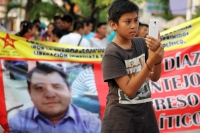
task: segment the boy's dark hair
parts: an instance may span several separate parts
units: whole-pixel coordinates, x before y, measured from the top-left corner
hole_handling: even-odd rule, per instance
[[[71,15],[65,15],[62,17],[62,21],[69,22],[67,23],[72,23],[73,21],[73,19]]]
[[[103,25],[107,25],[107,23],[105,22],[101,22],[97,24],[97,28],[99,28]]]
[[[150,25],[139,22],[139,27],[143,27],[144,26],[148,28],[149,26]]]
[[[52,33],[58,37],[59,38],[61,38],[63,35],[62,29],[61,31],[59,28],[55,27],[52,31]]]
[[[76,21],[75,23],[74,21],[73,30],[74,31],[78,31],[79,29],[83,29],[84,27],[84,23],[80,21]]]
[[[61,16],[57,15],[55,16],[54,17],[54,22],[59,19],[62,20]]]
[[[40,23],[41,23],[39,19],[35,19],[33,22],[33,24]]]
[[[28,89],[30,89],[31,80],[33,73],[37,72],[38,73],[44,74],[45,75],[55,72],[59,73],[59,75],[63,78],[64,82],[68,85],[66,86],[69,86],[67,80],[67,76],[62,70],[55,66],[49,64],[41,63],[43,64],[38,63],[36,67],[29,72],[28,72],[26,77],[28,86]]]
[[[109,18],[108,16],[109,21],[111,20],[118,24],[118,21],[121,16],[126,13],[135,12],[138,14],[139,8],[135,3],[128,0],[115,0],[110,6],[108,12]]]

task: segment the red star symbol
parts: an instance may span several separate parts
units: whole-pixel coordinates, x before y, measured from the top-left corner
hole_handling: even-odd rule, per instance
[[[14,48],[15,50],[14,42],[18,40],[15,40],[11,38],[10,39],[9,33],[8,35],[7,33],[5,38],[0,37],[4,42],[4,46],[3,49],[7,47],[8,46],[10,46]]]

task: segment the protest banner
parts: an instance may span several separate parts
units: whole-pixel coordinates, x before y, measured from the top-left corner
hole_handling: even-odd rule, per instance
[[[100,63],[105,49],[95,48],[87,48],[79,47],[63,44],[45,42],[26,40],[22,38],[2,32],[0,32],[0,57],[1,61],[0,70],[0,83],[1,87],[0,92],[0,123],[6,132],[9,128],[8,121],[21,110],[25,110],[34,106],[34,97],[28,90],[29,87],[26,78],[26,74],[36,67],[43,68],[42,64],[49,64],[46,66],[53,66],[64,72],[67,76],[67,82],[71,88],[71,95],[72,103],[88,111],[93,113],[95,117],[102,118],[106,103],[106,96],[108,92],[108,88],[107,84],[103,82]],[[149,82],[151,90],[153,104],[161,133],[183,131],[200,129],[200,110],[199,106],[200,102],[200,66],[200,38],[198,37],[200,24],[200,18],[198,18],[162,32],[161,35],[162,43],[165,48],[165,56],[162,62],[163,68],[160,80],[156,82]],[[50,78],[50,76],[46,76],[43,80]]]

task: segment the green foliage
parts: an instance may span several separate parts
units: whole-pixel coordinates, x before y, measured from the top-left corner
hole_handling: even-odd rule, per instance
[[[173,19],[173,17],[172,13],[170,9],[170,0],[155,0],[162,5],[163,9],[163,14],[161,16],[167,20],[169,20]]]
[[[200,17],[200,8],[198,8],[196,15],[195,14],[194,18]]]
[[[32,8],[28,14],[30,17],[31,15],[31,19],[33,20],[37,18],[37,14],[39,14],[41,18],[42,17],[47,18],[49,21],[52,20],[55,14],[60,13],[58,9],[56,8],[54,4],[47,2],[42,2],[35,4]]]
[[[107,12],[108,14],[108,8],[104,8],[106,9],[101,10],[99,14],[99,19],[98,17],[99,22],[107,22],[108,21],[108,17]]]

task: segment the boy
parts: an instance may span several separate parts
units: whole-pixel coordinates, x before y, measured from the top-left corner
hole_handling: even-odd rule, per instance
[[[108,12],[109,16],[109,23],[112,29],[116,32],[116,36],[108,46],[105,51],[105,53],[101,63],[103,72],[103,77],[105,82],[108,82],[109,89],[109,93],[107,96],[107,103],[102,123],[102,127],[101,132],[104,133],[158,133],[159,131],[156,120],[155,114],[153,109],[151,100],[150,91],[147,78],[150,77],[152,81],[156,81],[160,78],[161,70],[161,63],[164,53],[163,47],[161,45],[160,40],[155,39],[147,35],[146,41],[142,38],[134,38],[137,32],[139,24],[138,19],[138,6],[128,0],[115,0],[111,5]]]

